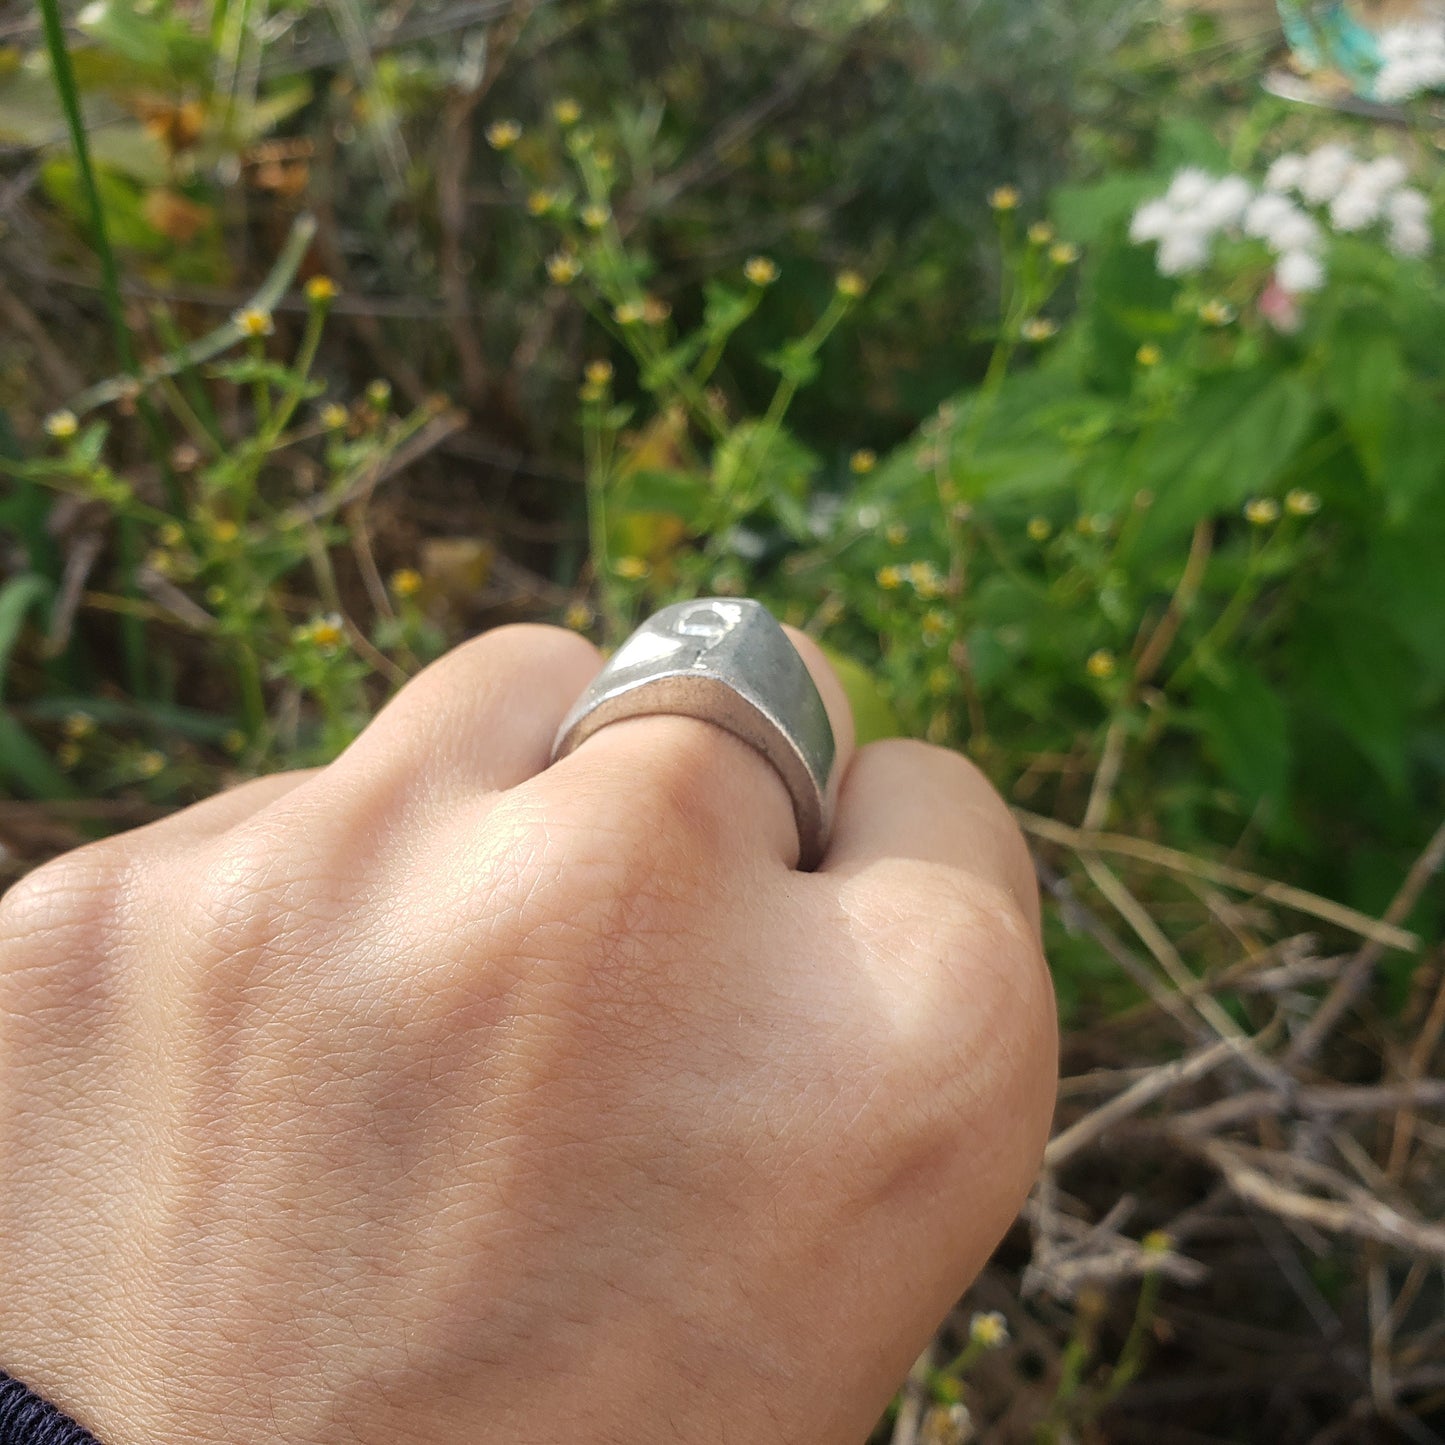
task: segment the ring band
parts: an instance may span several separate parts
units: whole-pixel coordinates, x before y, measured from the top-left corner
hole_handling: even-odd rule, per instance
[[[757,750],[772,764],[789,790],[798,829],[801,869],[812,870],[822,860],[831,827],[837,790],[835,741],[826,708],[809,671],[783,629],[763,605],[751,599],[710,598],[669,606],[650,617],[624,642],[563,720],[553,745],[552,762],[560,760],[606,724],[637,716],[668,714],[685,716],[716,724]]]

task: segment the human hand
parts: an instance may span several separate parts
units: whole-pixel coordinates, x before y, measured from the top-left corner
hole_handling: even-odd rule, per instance
[[[495,630],[427,669],[331,767],[256,780],[144,829],[74,851],[18,883],[0,906],[0,1363],[114,1445],[331,1445],[715,1442],[859,1445],[928,1337],[1006,1230],[1034,1177],[1052,1109],[1057,1042],[1029,856],[1002,802],[966,760],[917,742],[876,742],[853,756],[847,705],[825,660],[795,635],[833,716],[845,773],[831,846],[819,872],[801,874],[787,790],[762,757],[711,725],[673,716],[616,722],[548,769],[552,733],[601,663],[590,644],[557,629],[523,626]]]

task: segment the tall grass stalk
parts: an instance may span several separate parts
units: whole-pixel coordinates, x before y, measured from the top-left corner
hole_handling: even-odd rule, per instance
[[[53,79],[64,111],[83,196],[90,215],[93,243],[101,271],[101,288],[121,368],[132,376],[139,376],[135,347],[125,317],[120,288],[119,270],[110,242],[103,203],[94,173],[76,81],[58,0],[38,0]],[[130,690],[139,697],[149,696],[143,620],[136,613],[126,613],[121,617],[122,641]],[[156,458],[162,468],[173,510],[179,500],[166,458],[164,435],[150,400],[142,394],[136,403]],[[127,597],[137,600],[136,572],[142,548],[134,520],[121,518],[118,538]]]

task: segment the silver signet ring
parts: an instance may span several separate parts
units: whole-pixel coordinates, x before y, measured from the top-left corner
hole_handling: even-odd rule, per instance
[[[639,716],[673,713],[716,724],[757,750],[772,764],[790,792],[800,841],[799,868],[810,871],[823,859],[836,801],[835,742],[826,708],[808,669],[778,622],[763,605],[751,599],[707,598],[666,607],[645,621],[618,649],[562,722],[553,746],[552,762],[564,757],[608,723]]]

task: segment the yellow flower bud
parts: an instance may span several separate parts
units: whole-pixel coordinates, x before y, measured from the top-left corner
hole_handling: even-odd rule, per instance
[[[766,287],[774,283],[780,275],[779,267],[770,258],[762,256],[754,256],[747,261],[744,267],[744,275],[751,284],[760,287]]]
[[[409,599],[417,595],[423,587],[423,579],[420,573],[412,568],[401,568],[394,572],[389,579],[390,590],[395,597],[402,600]]]
[[[245,307],[234,312],[231,318],[233,323],[243,335],[254,338],[268,336],[274,333],[274,322],[270,312],[254,307]]]
[[[549,279],[555,284],[565,286],[576,280],[581,273],[582,267],[576,255],[560,250],[547,259],[546,268]]]
[[[58,440],[70,439],[77,434],[79,427],[78,417],[67,408],[50,413],[44,420],[43,427],[48,436]]]
[[[498,152],[510,149],[520,139],[523,132],[520,124],[513,120],[498,120],[487,126],[485,134],[489,145]]]
[[[1113,677],[1117,671],[1117,661],[1114,654],[1106,649],[1100,649],[1092,654],[1087,661],[1086,669],[1090,676],[1098,680],[1107,680]]]
[[[989,206],[997,212],[1010,212],[1016,210],[1021,202],[1021,193],[1015,186],[1005,185],[995,189],[989,196]]]

